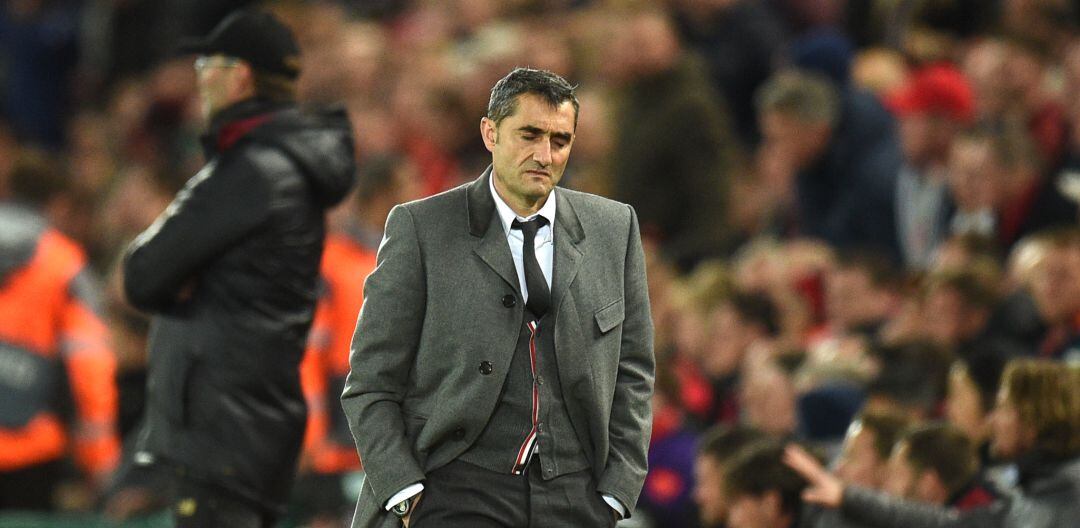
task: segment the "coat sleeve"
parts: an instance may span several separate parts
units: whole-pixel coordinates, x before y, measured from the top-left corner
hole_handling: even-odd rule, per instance
[[[422,481],[425,476],[406,436],[401,403],[406,392],[426,311],[426,285],[423,260],[412,215],[405,206],[396,206],[388,217],[383,241],[378,252],[376,268],[366,280],[364,288],[365,297],[351,346],[350,369],[341,400],[371,488],[379,505],[384,504],[395,494],[411,484]]]
[[[964,512],[954,509],[902,500],[858,487],[850,486],[844,491],[841,508],[844,518],[869,526],[884,528],[905,528],[915,526],[926,528],[992,528],[1004,526],[1007,499],[998,501],[986,507]]]
[[[269,183],[247,159],[232,157],[226,165],[210,165],[191,178],[157,220],[133,241],[125,254],[123,274],[125,295],[136,308],[149,311],[166,311],[175,304],[180,293],[198,273],[199,269],[265,220],[269,216],[271,191]]]
[[[636,213],[627,206],[630,211],[630,225],[625,259],[624,296],[625,315],[620,352],[620,357],[609,427],[610,446],[607,463],[600,476],[598,487],[599,492],[613,496],[632,513],[647,474],[647,454],[652,428],[652,411],[651,400],[653,389],[655,365],[653,350],[653,327],[647,286],[644,256]]]

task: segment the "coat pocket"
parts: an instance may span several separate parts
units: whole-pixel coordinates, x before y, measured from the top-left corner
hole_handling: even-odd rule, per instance
[[[595,311],[595,318],[598,328],[601,334],[605,334],[623,322],[625,316],[624,309],[624,299],[620,298]]]

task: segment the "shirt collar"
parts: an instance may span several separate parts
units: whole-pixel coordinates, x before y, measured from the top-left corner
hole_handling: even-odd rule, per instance
[[[555,189],[550,193],[545,203],[537,213],[526,218],[518,216],[506,202],[501,197],[496,190],[493,183],[495,176],[493,171],[489,178],[489,189],[494,200],[499,218],[503,228],[504,235],[509,236],[512,222],[516,219],[523,221],[530,220],[537,216],[541,216],[548,220],[549,225],[554,229],[556,208]]]

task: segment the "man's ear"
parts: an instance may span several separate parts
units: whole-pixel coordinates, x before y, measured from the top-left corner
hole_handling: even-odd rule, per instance
[[[481,120],[480,126],[482,138],[487,149],[492,152],[497,142],[497,138],[498,132],[496,123],[488,117],[483,117]]]

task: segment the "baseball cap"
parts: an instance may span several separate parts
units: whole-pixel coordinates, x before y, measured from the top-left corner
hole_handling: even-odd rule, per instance
[[[954,121],[966,123],[974,120],[974,96],[970,84],[963,74],[954,67],[947,65],[935,65],[920,69],[914,73],[905,85],[885,98],[885,105],[896,114],[901,116],[919,113],[927,113],[943,115]]]
[[[187,39],[181,42],[178,48],[178,53],[208,55],[220,54],[244,60],[257,69],[296,78],[300,72],[299,49],[292,31],[271,14],[263,11],[239,10],[233,12],[220,22],[207,36]]]

